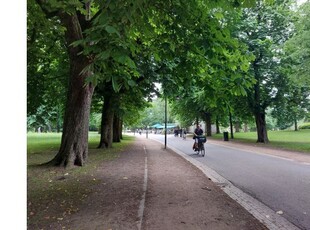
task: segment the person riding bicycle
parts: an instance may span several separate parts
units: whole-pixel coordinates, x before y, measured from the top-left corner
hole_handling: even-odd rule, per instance
[[[195,141],[193,145],[193,150],[196,150],[198,146],[198,144],[197,137],[201,135],[203,135],[203,131],[200,126],[201,125],[197,125],[196,129],[194,131],[194,136],[193,138]]]

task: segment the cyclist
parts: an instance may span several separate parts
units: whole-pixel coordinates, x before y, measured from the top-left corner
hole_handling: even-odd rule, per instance
[[[200,125],[197,124],[197,126],[195,130],[194,129],[194,134],[193,139],[195,140],[193,146],[193,150],[196,150],[198,146],[198,144],[197,137],[201,135],[203,135],[203,131],[200,126]]]

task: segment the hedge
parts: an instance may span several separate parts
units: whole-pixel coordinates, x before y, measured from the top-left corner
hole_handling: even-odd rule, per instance
[[[310,129],[310,123],[305,123],[301,125],[300,124],[299,129]]]

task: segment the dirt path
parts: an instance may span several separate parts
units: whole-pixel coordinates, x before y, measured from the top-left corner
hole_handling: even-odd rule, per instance
[[[79,211],[60,221],[56,221],[45,229],[100,229],[104,230],[117,229],[162,229],[210,229],[214,230],[229,229],[268,229],[227,195],[198,169],[187,162],[183,158],[169,150],[165,150],[155,141],[137,138],[134,144],[120,155],[118,159],[104,163],[94,172],[94,177],[101,182],[92,187],[93,193],[89,195],[79,207]]]
[[[147,147],[149,176],[148,188],[146,198],[146,205],[143,225],[143,229],[214,229],[218,230],[223,229],[267,229],[261,224],[238,204],[230,198],[217,186],[212,182],[199,170],[184,160],[183,158],[168,150],[164,150],[156,143],[152,141],[145,142]]]

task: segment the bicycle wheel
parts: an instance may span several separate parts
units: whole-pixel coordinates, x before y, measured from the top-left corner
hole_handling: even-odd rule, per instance
[[[204,158],[205,155],[205,149],[203,144],[202,143],[201,149],[201,153]]]
[[[202,151],[202,147],[203,149],[202,143],[198,142],[198,149],[197,154],[199,155]]]

